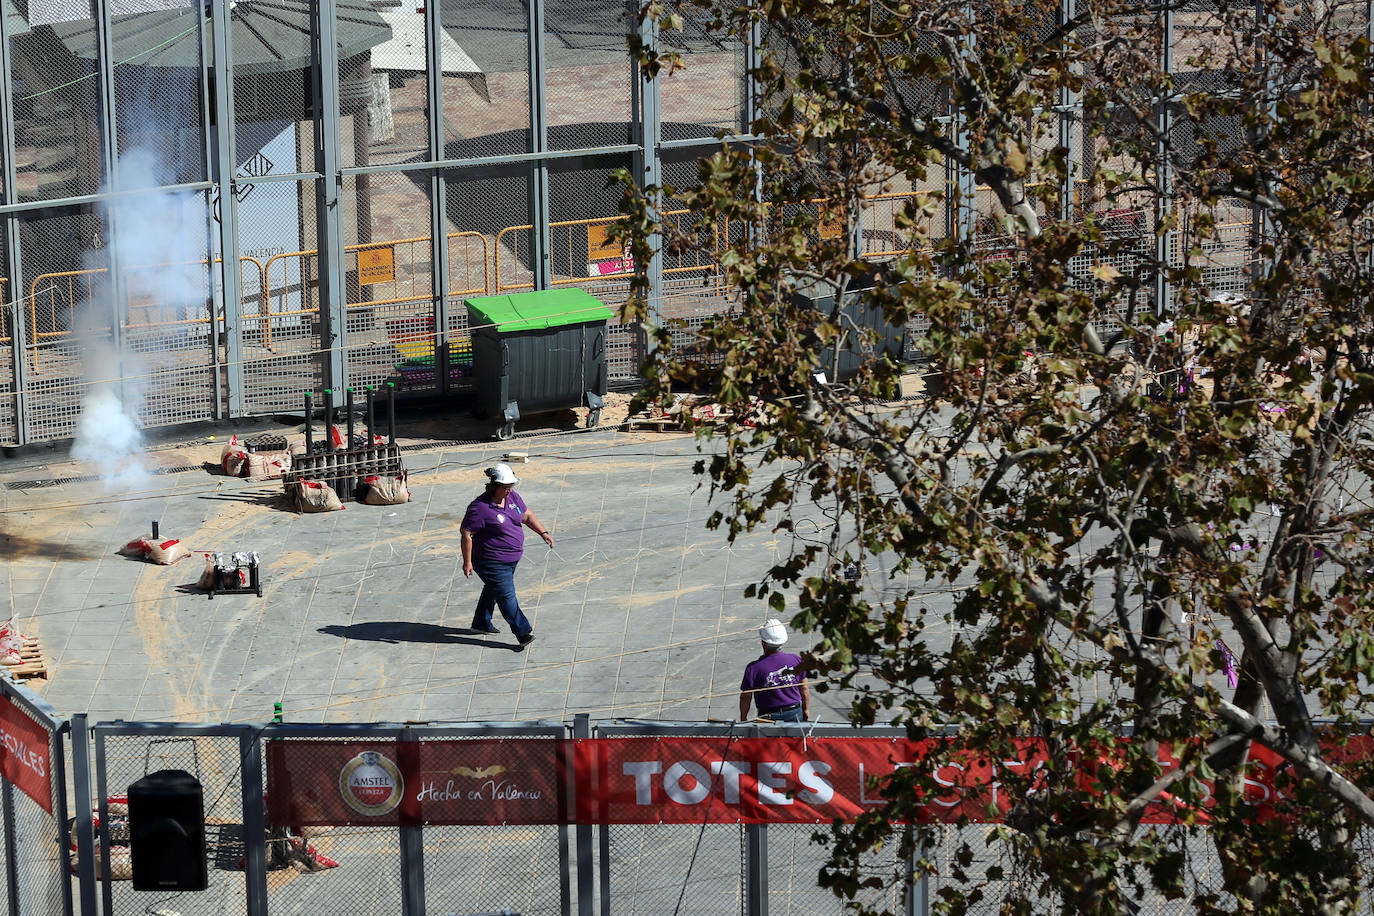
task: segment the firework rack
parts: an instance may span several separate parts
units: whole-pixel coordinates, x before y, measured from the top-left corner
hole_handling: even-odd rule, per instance
[[[301,480],[320,481],[332,487],[342,500],[356,497],[361,481],[370,476],[403,476],[405,471],[398,445],[395,440],[395,385],[389,381],[386,386],[387,432],[385,439],[375,433],[377,391],[369,386],[366,398],[366,435],[355,434],[354,389],[345,389],[346,437],[341,445],[336,442],[334,392],[330,389],[324,389],[325,437],[317,443],[312,435],[313,393],[305,392],[306,436],[306,453],[293,458],[291,469],[282,476],[286,495],[294,498]]]

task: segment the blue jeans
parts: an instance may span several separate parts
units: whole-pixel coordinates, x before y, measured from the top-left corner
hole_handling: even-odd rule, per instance
[[[768,718],[775,722],[804,722],[802,709],[799,706],[792,709],[761,714],[763,717]]]
[[[493,604],[498,608],[517,639],[523,639],[532,632],[532,626],[522,612],[514,588],[513,577],[518,561],[502,561],[474,558],[472,567],[484,585],[475,610],[473,619],[474,627],[481,628],[492,625]]]

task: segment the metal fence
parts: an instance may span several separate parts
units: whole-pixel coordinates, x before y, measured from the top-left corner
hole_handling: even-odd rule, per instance
[[[610,721],[396,724],[222,724],[88,722],[83,714],[64,719],[26,689],[0,677],[0,728],[4,741],[0,786],[4,863],[0,912],[10,916],[176,913],[185,916],[400,912],[404,914],[556,913],[604,916],[627,914],[839,914],[846,907],[817,881],[828,851],[815,837],[829,830],[825,823],[587,823],[577,816],[571,749],[579,739],[689,739],[701,743],[739,738],[898,738],[900,730],[839,726]],[[274,823],[265,798],[274,742],[292,742],[309,748],[372,742],[446,742],[462,760],[464,742],[556,744],[558,817],[543,824],[494,822],[457,825],[283,827]],[[993,824],[927,826],[920,855],[932,865],[926,874],[899,855],[898,835],[862,863],[863,875],[881,879],[881,887],[860,892],[863,903],[897,914],[927,914],[945,881],[977,882],[982,895],[966,912],[991,916],[1009,899],[1035,900],[1035,912],[1054,912],[1035,875],[1001,843],[989,842]],[[168,769],[191,773],[203,789],[207,889],[193,892],[134,890],[130,878],[128,790],[142,778]],[[1183,899],[1147,898],[1138,902],[1141,914],[1188,912],[1187,899],[1220,891],[1220,864],[1204,827],[1148,826],[1159,841],[1179,848],[1188,864]],[[10,779],[26,732],[46,738],[47,782],[22,786]],[[1369,853],[1374,831],[1361,829],[1354,842]],[[311,787],[308,774],[292,767],[287,774]],[[29,794],[51,797],[52,812]]]
[[[401,7],[350,0],[177,3],[133,0],[78,9],[24,9],[0,20],[0,97],[0,172],[0,403],[0,446],[74,437],[84,405],[111,394],[136,424],[147,427],[293,410],[302,391],[397,382],[403,395],[462,394],[469,389],[460,371],[440,377],[431,362],[436,344],[459,353],[468,339],[465,296],[579,285],[616,307],[628,294],[631,271],[644,269],[658,317],[684,319],[682,335],[731,302],[718,277],[718,255],[744,226],[697,227],[697,247],[635,267],[608,237],[621,197],[612,172],[624,168],[640,182],[686,187],[724,138],[744,141],[759,104],[748,78],[758,47],[710,33],[704,13],[684,7],[682,31],[664,35],[646,26],[640,39],[680,55],[684,66],[659,80],[641,80],[626,47],[640,27],[632,4],[447,0]],[[973,237],[985,248],[1000,246],[996,201],[959,170],[916,183],[903,175],[865,211],[855,239],[865,258],[893,258],[914,242],[898,216],[914,193],[959,189],[927,217],[928,238]],[[1215,291],[1244,291],[1257,236],[1249,208],[1237,204],[1202,255],[1204,277]],[[1094,215],[1141,240],[1139,258],[1120,245],[1103,259],[1125,274],[1155,261],[1153,204],[1141,201]],[[1060,137],[1081,176],[1072,196],[1079,218],[1093,212],[1091,176],[1099,146],[1070,104],[1059,106]],[[644,355],[639,328],[612,324],[607,367],[613,379],[634,380]],[[1175,245],[1165,253],[1174,265],[1198,254]],[[936,118],[949,101],[936,92],[927,100]],[[690,218],[668,206],[668,221]],[[1157,27],[1169,33],[1167,9]]]

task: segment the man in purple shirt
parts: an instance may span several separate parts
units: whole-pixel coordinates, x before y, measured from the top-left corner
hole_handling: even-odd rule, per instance
[[[499,633],[492,621],[493,606],[498,606],[522,650],[535,639],[532,627],[520,608],[513,583],[515,569],[523,554],[523,527],[528,526],[552,548],[555,540],[514,491],[517,480],[508,464],[498,463],[484,472],[489,479],[485,492],[470,503],[461,526],[461,546],[464,576],[470,576],[475,571],[484,586],[475,609],[472,629],[485,633]]]
[[[798,722],[809,720],[809,687],[801,667],[802,659],[798,655],[780,651],[787,639],[787,632],[780,620],[774,618],[767,621],[759,631],[764,655],[747,665],[740,687],[740,720],[747,719],[751,701],[757,705],[760,716],[778,722]]]

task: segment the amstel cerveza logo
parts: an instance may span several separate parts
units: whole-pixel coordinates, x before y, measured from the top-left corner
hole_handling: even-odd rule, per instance
[[[364,751],[347,762],[340,772],[339,788],[341,795],[348,806],[362,815],[377,816],[386,815],[398,806],[404,794],[404,782],[401,772],[394,762],[376,751]]]

